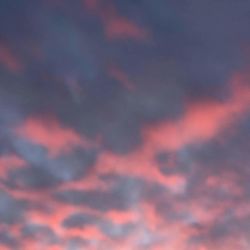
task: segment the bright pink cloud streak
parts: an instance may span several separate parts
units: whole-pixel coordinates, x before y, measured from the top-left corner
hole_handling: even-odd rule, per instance
[[[144,130],[144,135],[146,143],[153,148],[163,148],[167,150],[177,150],[188,144],[205,141],[213,138],[222,130],[229,127],[239,119],[250,107],[250,89],[248,85],[244,83],[244,79],[237,76],[232,81],[231,97],[225,103],[213,102],[197,103],[189,106],[183,117],[175,122],[163,122],[156,126]]]
[[[124,175],[130,175],[139,177],[151,181],[156,181],[168,187],[175,192],[181,192],[185,186],[186,180],[185,176],[179,175],[172,175],[164,176],[157,167],[154,159],[156,153],[163,151],[177,151],[183,148],[189,144],[200,143],[211,139],[215,137],[224,129],[232,126],[250,107],[250,88],[241,81],[243,80],[237,77],[232,80],[232,95],[225,103],[213,102],[199,103],[193,104],[188,107],[186,112],[179,120],[162,122],[160,124],[144,128],[143,133],[144,144],[135,151],[127,155],[116,155],[110,152],[104,152],[99,158],[96,167],[98,173],[116,173]]]
[[[54,118],[50,118],[44,119],[30,117],[25,122],[15,129],[16,134],[20,137],[30,141],[35,144],[42,146],[47,149],[50,156],[53,157],[73,151],[75,147],[81,147],[85,148],[92,147],[94,144],[84,137],[73,130],[64,126],[59,123],[59,121]]]

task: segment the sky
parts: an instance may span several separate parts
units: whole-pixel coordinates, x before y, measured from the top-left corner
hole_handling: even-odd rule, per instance
[[[15,1],[0,0],[0,250],[250,250],[250,73],[250,2],[246,0],[36,0]]]

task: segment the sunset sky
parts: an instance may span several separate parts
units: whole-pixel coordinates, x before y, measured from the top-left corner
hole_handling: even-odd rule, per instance
[[[250,1],[246,0],[24,0],[0,0],[0,250],[250,250]]]

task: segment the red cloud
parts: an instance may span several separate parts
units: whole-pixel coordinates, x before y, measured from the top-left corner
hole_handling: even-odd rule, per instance
[[[84,0],[84,5],[90,12],[99,17],[102,22],[105,34],[107,38],[112,40],[115,39],[125,39],[144,40],[149,36],[148,31],[131,21],[124,17],[120,16],[117,10],[114,5],[110,2],[106,2],[101,0]]]
[[[53,157],[63,153],[67,153],[73,150],[76,146],[84,147],[88,147],[92,145],[87,139],[80,135],[72,129],[67,128],[59,123],[59,121],[54,118],[45,119],[35,118],[29,118],[15,130],[18,136],[25,138],[33,143],[41,145],[47,149],[50,156]]]

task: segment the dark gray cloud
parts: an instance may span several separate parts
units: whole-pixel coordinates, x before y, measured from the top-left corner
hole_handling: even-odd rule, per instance
[[[37,241],[41,241],[44,243],[51,245],[58,243],[58,237],[55,233],[50,227],[46,225],[32,224],[26,224],[28,225],[24,225],[21,229],[21,234],[22,238],[27,239],[35,240]]]
[[[103,233],[109,237],[109,238],[117,240],[121,239],[126,238],[133,233],[136,228],[136,225],[132,223],[118,224],[113,223],[109,221],[102,221],[99,226]]]
[[[116,239],[126,237],[130,234],[133,233],[134,228],[135,230],[135,225],[132,223],[117,224],[113,222],[110,220],[96,216],[89,214],[79,213],[75,213],[64,219],[63,223],[62,221],[62,226],[68,229],[76,228],[81,229],[82,229],[89,226],[93,226],[93,225],[100,229],[103,233],[105,235],[112,239]]]
[[[60,179],[57,178],[47,171],[45,169],[37,167],[29,167],[25,169],[11,171],[9,174],[9,185],[16,187],[25,188],[33,188],[37,189],[46,188],[50,188],[55,186],[61,182]]]
[[[7,224],[9,225],[18,223],[24,219],[24,214],[26,205],[27,205],[25,201],[17,200],[7,193],[3,191],[0,191],[0,218],[1,224]]]
[[[61,183],[78,179],[83,177],[88,174],[92,166],[95,162],[98,151],[94,149],[87,150],[81,149],[77,149],[72,153],[62,156],[54,158],[50,158],[46,149],[41,146],[33,144],[24,140],[15,139],[12,144],[10,151],[14,152],[19,155],[27,162],[27,167],[20,169],[10,170],[8,174],[9,176],[9,185],[17,186],[27,188],[49,188],[57,185]]]
[[[73,214],[70,216],[64,219],[62,225],[67,228],[84,228],[84,227],[89,225],[94,224],[98,221],[98,217],[89,214],[85,214],[80,213],[76,214]]]
[[[9,248],[10,249],[19,249],[19,242],[14,236],[9,233],[5,231],[1,230],[0,233],[0,247],[1,245]]]
[[[88,241],[83,239],[80,237],[74,237],[68,240],[66,250],[81,250],[82,248],[87,246],[88,245]]]
[[[130,202],[130,198],[127,192],[120,188],[121,189],[106,191],[101,191],[97,190],[89,191],[67,190],[68,191],[60,192],[55,194],[55,198],[60,201],[64,203],[66,203],[73,204],[78,206],[85,205],[91,208],[96,209],[101,211],[105,211],[113,209],[118,210],[125,210],[129,208],[132,204]]]
[[[228,2],[213,3],[193,1],[188,3],[184,0],[181,5],[173,1],[159,1],[153,4],[149,1],[129,2],[125,4],[121,1],[117,1],[117,7],[121,14],[151,29],[152,37],[152,42],[141,45],[135,43],[117,42],[108,43],[90,17],[81,15],[80,7],[84,9],[82,4],[78,0],[75,4],[64,2],[56,8],[50,8],[44,3],[35,4],[28,0],[29,8],[25,5],[1,4],[9,16],[13,13],[15,22],[9,20],[3,31],[3,41],[12,41],[11,48],[17,47],[20,56],[29,66],[19,77],[4,72],[2,76],[3,103],[9,107],[16,109],[19,114],[24,115],[51,112],[56,113],[64,121],[78,130],[91,136],[102,133],[104,140],[104,146],[117,152],[127,152],[140,143],[140,129],[145,123],[179,116],[183,111],[183,100],[193,98],[215,98],[224,99],[227,95],[227,83],[232,74],[245,62],[245,47],[250,37],[247,33],[249,16],[246,11],[249,3],[245,2],[238,3]],[[130,93],[107,75],[107,68],[109,63],[119,64],[129,76],[137,89],[134,93]],[[75,81],[81,90],[76,93],[78,102],[72,94],[71,81]],[[36,48],[42,55],[43,59],[37,60],[30,48]],[[14,41],[14,37],[23,38],[18,44]],[[18,23],[18,28],[14,27],[12,23]],[[95,29],[90,32],[89,24]],[[73,17],[70,10],[76,13]],[[18,88],[22,81],[22,89]],[[31,55],[26,59],[25,54]],[[4,18],[9,19],[5,13]]]

